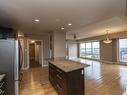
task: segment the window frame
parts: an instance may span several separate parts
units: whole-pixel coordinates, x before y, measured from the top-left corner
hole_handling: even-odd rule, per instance
[[[79,53],[79,58],[82,58],[95,60],[100,60],[100,41],[98,40],[94,41],[88,41],[80,42],[79,45],[79,51],[78,49]],[[86,43],[91,43],[91,55],[93,55],[93,42],[99,42],[99,58],[94,58],[90,57],[92,58],[88,57],[84,56],[84,57],[80,55],[80,47],[81,49],[80,45],[81,43],[85,43],[85,52],[86,50]]]
[[[117,40],[117,49],[118,47],[117,52],[117,60],[118,62],[123,64],[127,64],[127,62],[122,61],[120,57],[120,42],[119,44],[120,40],[121,39],[127,39],[127,37],[123,37],[125,38],[120,38]]]
[[[99,44],[99,55],[98,53],[99,57],[98,60],[100,60],[100,41],[93,41],[92,44],[92,54],[94,54],[93,51],[94,48],[93,45],[94,42],[98,42]],[[95,59],[97,58],[92,58]]]
[[[78,52],[79,58],[81,58],[80,49],[81,49],[81,45],[79,45],[85,42],[82,42],[78,44],[79,47]],[[85,49],[84,47],[86,53],[86,43],[85,45]]]

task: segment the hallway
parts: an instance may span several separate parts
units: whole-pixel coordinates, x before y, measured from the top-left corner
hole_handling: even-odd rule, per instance
[[[123,95],[121,94],[125,91],[125,87],[127,86],[127,67],[125,66],[105,64],[100,64],[100,63],[95,61],[85,60],[81,60],[81,61],[90,65],[91,66],[86,69],[85,68],[86,90],[86,95]],[[21,84],[21,95],[58,95],[55,91],[54,89],[51,85],[48,80],[48,68],[46,67],[44,68],[33,68],[27,71],[24,71],[24,76],[23,80]]]

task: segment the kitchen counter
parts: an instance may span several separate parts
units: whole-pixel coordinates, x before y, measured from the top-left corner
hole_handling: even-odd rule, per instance
[[[4,79],[6,75],[5,74],[1,74],[0,77],[0,82]]]
[[[76,61],[68,60],[49,60],[49,63],[54,65],[59,68],[65,72],[68,72],[80,69],[84,68],[90,66],[86,64],[81,64],[81,63],[77,61],[76,63]]]
[[[78,60],[72,61],[74,60],[60,59],[51,59],[53,60],[49,60],[49,79],[52,85],[55,89],[58,94],[59,95],[85,95],[85,84],[84,86],[85,82],[84,79],[85,75],[84,77],[85,72],[84,68],[88,67],[89,65],[86,64],[81,62]]]

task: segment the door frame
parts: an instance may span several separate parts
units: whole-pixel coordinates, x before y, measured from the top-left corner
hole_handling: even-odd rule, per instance
[[[29,56],[29,48],[30,40],[40,41],[41,43],[41,55],[39,56],[42,56],[40,60],[42,61],[40,61],[41,63],[42,68],[44,63],[43,58],[44,60],[43,51],[43,40],[32,39],[28,39],[27,42],[27,48],[26,46],[27,50],[27,64],[28,68],[27,66],[28,70],[30,67],[30,63],[29,59],[30,61]]]

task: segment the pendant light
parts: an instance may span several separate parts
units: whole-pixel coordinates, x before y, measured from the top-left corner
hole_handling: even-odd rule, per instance
[[[73,37],[75,40],[77,37],[75,33]]]
[[[109,37],[109,33],[108,35],[109,30],[106,30],[107,34],[106,32],[106,39],[102,41],[104,42],[102,43],[108,44],[112,42],[111,38],[110,40]]]

